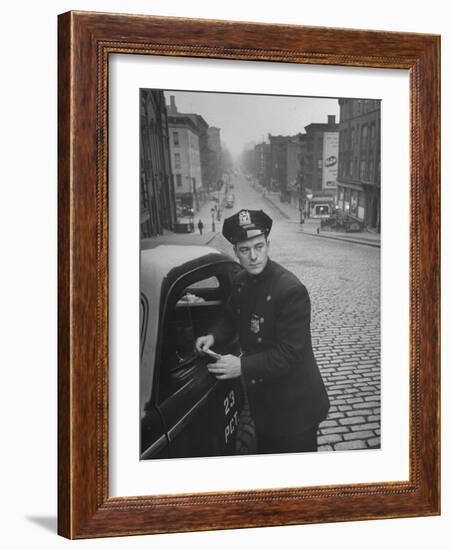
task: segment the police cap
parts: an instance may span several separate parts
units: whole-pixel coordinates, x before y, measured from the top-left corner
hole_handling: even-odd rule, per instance
[[[270,232],[272,225],[272,220],[266,213],[261,210],[249,210],[243,209],[224,220],[222,231],[224,237],[233,244],[250,239],[263,234],[267,236]]]

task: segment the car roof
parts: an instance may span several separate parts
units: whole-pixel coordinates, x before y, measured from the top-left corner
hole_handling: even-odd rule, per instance
[[[154,248],[141,251],[141,290],[146,294],[153,294],[150,288],[151,285],[154,289],[160,289],[161,283],[171,270],[175,268],[180,268],[185,264],[194,260],[198,260],[202,264],[202,257],[214,254],[218,256],[218,259],[226,259],[227,256],[214,248],[206,246],[184,245],[160,245]]]

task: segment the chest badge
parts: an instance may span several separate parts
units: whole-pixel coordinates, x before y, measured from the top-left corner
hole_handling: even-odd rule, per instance
[[[250,329],[254,334],[258,334],[260,331],[260,324],[263,323],[264,319],[263,317],[259,317],[259,316],[253,313],[251,316],[250,321]]]

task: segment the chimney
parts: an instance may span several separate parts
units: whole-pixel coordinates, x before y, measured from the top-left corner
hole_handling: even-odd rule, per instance
[[[175,114],[179,111],[177,111],[177,107],[175,101],[175,97],[176,96],[172,95],[170,97],[170,105],[168,110],[170,114]]]
[[[335,115],[328,115],[328,125],[334,125],[335,123]]]

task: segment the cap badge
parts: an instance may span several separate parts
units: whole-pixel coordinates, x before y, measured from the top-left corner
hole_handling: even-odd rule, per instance
[[[241,210],[239,213],[239,224],[240,226],[249,225],[251,224],[251,219],[250,212],[247,210]]]

